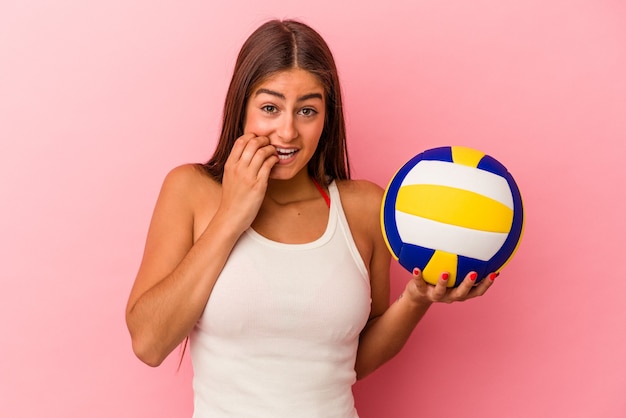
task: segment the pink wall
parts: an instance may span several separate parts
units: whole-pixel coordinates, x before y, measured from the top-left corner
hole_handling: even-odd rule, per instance
[[[436,1],[354,2],[235,1],[231,2],[119,0],[103,2],[32,0],[0,3],[0,217],[1,297],[0,417],[183,417],[191,414],[189,359],[177,373],[175,355],[157,370],[144,366],[132,355],[122,311],[139,261],[149,218],[163,175],[176,164],[207,159],[214,145],[224,94],[236,52],[249,32],[268,17],[298,17],[318,28],[333,48],[343,77],[354,173],[384,186],[397,167],[418,151],[437,145],[458,144],[480,148],[507,164],[523,191],[527,213],[526,233],[520,250],[486,297],[467,303],[433,308],[397,358],[355,387],[356,397],[362,418],[457,417],[626,417],[626,325],[624,265],[626,203],[620,195],[626,175],[626,6],[619,0]],[[408,276],[395,265],[392,276],[395,296]]]

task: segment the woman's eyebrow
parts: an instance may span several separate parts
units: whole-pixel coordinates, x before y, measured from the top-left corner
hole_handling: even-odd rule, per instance
[[[286,100],[286,97],[281,93],[265,88],[260,88],[255,92],[255,96],[258,96],[260,94],[268,94],[274,96],[283,100]],[[308,100],[317,98],[318,99],[323,100],[322,94],[318,93],[312,93],[301,96],[297,100],[297,102],[300,102]]]
[[[308,100],[317,98],[318,99],[323,100],[323,98],[322,94],[318,93],[312,93],[305,95],[298,98],[297,101],[300,102]]]

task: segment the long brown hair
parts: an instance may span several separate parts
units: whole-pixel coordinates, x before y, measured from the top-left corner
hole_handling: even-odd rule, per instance
[[[317,76],[324,88],[326,104],[326,118],[318,146],[308,165],[309,175],[322,184],[327,184],[334,179],[350,179],[350,169],[346,145],[346,133],[339,79],[334,59],[328,45],[317,32],[305,24],[294,20],[272,20],[263,24],[250,35],[243,45],[239,53],[225,101],[221,133],[217,147],[211,159],[202,166],[215,179],[221,182],[223,176],[224,166],[236,139],[244,133],[245,112],[247,101],[254,89],[268,77],[278,72],[298,67]]]

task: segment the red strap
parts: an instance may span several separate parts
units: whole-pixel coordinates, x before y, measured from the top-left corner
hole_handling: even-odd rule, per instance
[[[321,186],[315,179],[311,178],[312,181],[319,191],[324,199],[328,207],[330,208],[330,198],[326,192]]]

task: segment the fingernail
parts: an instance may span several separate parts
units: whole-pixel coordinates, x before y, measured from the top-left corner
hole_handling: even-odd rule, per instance
[[[419,268],[414,268],[413,270],[413,274],[415,275],[419,275],[420,271]]]
[[[477,279],[478,275],[476,272],[472,272],[469,276],[469,277],[471,281],[475,281]]]
[[[446,272],[441,274],[441,279],[445,281],[448,280],[449,277],[449,273]]]
[[[499,273],[497,272],[495,273],[493,273],[489,274],[488,278],[492,281],[494,281],[499,275]]]

